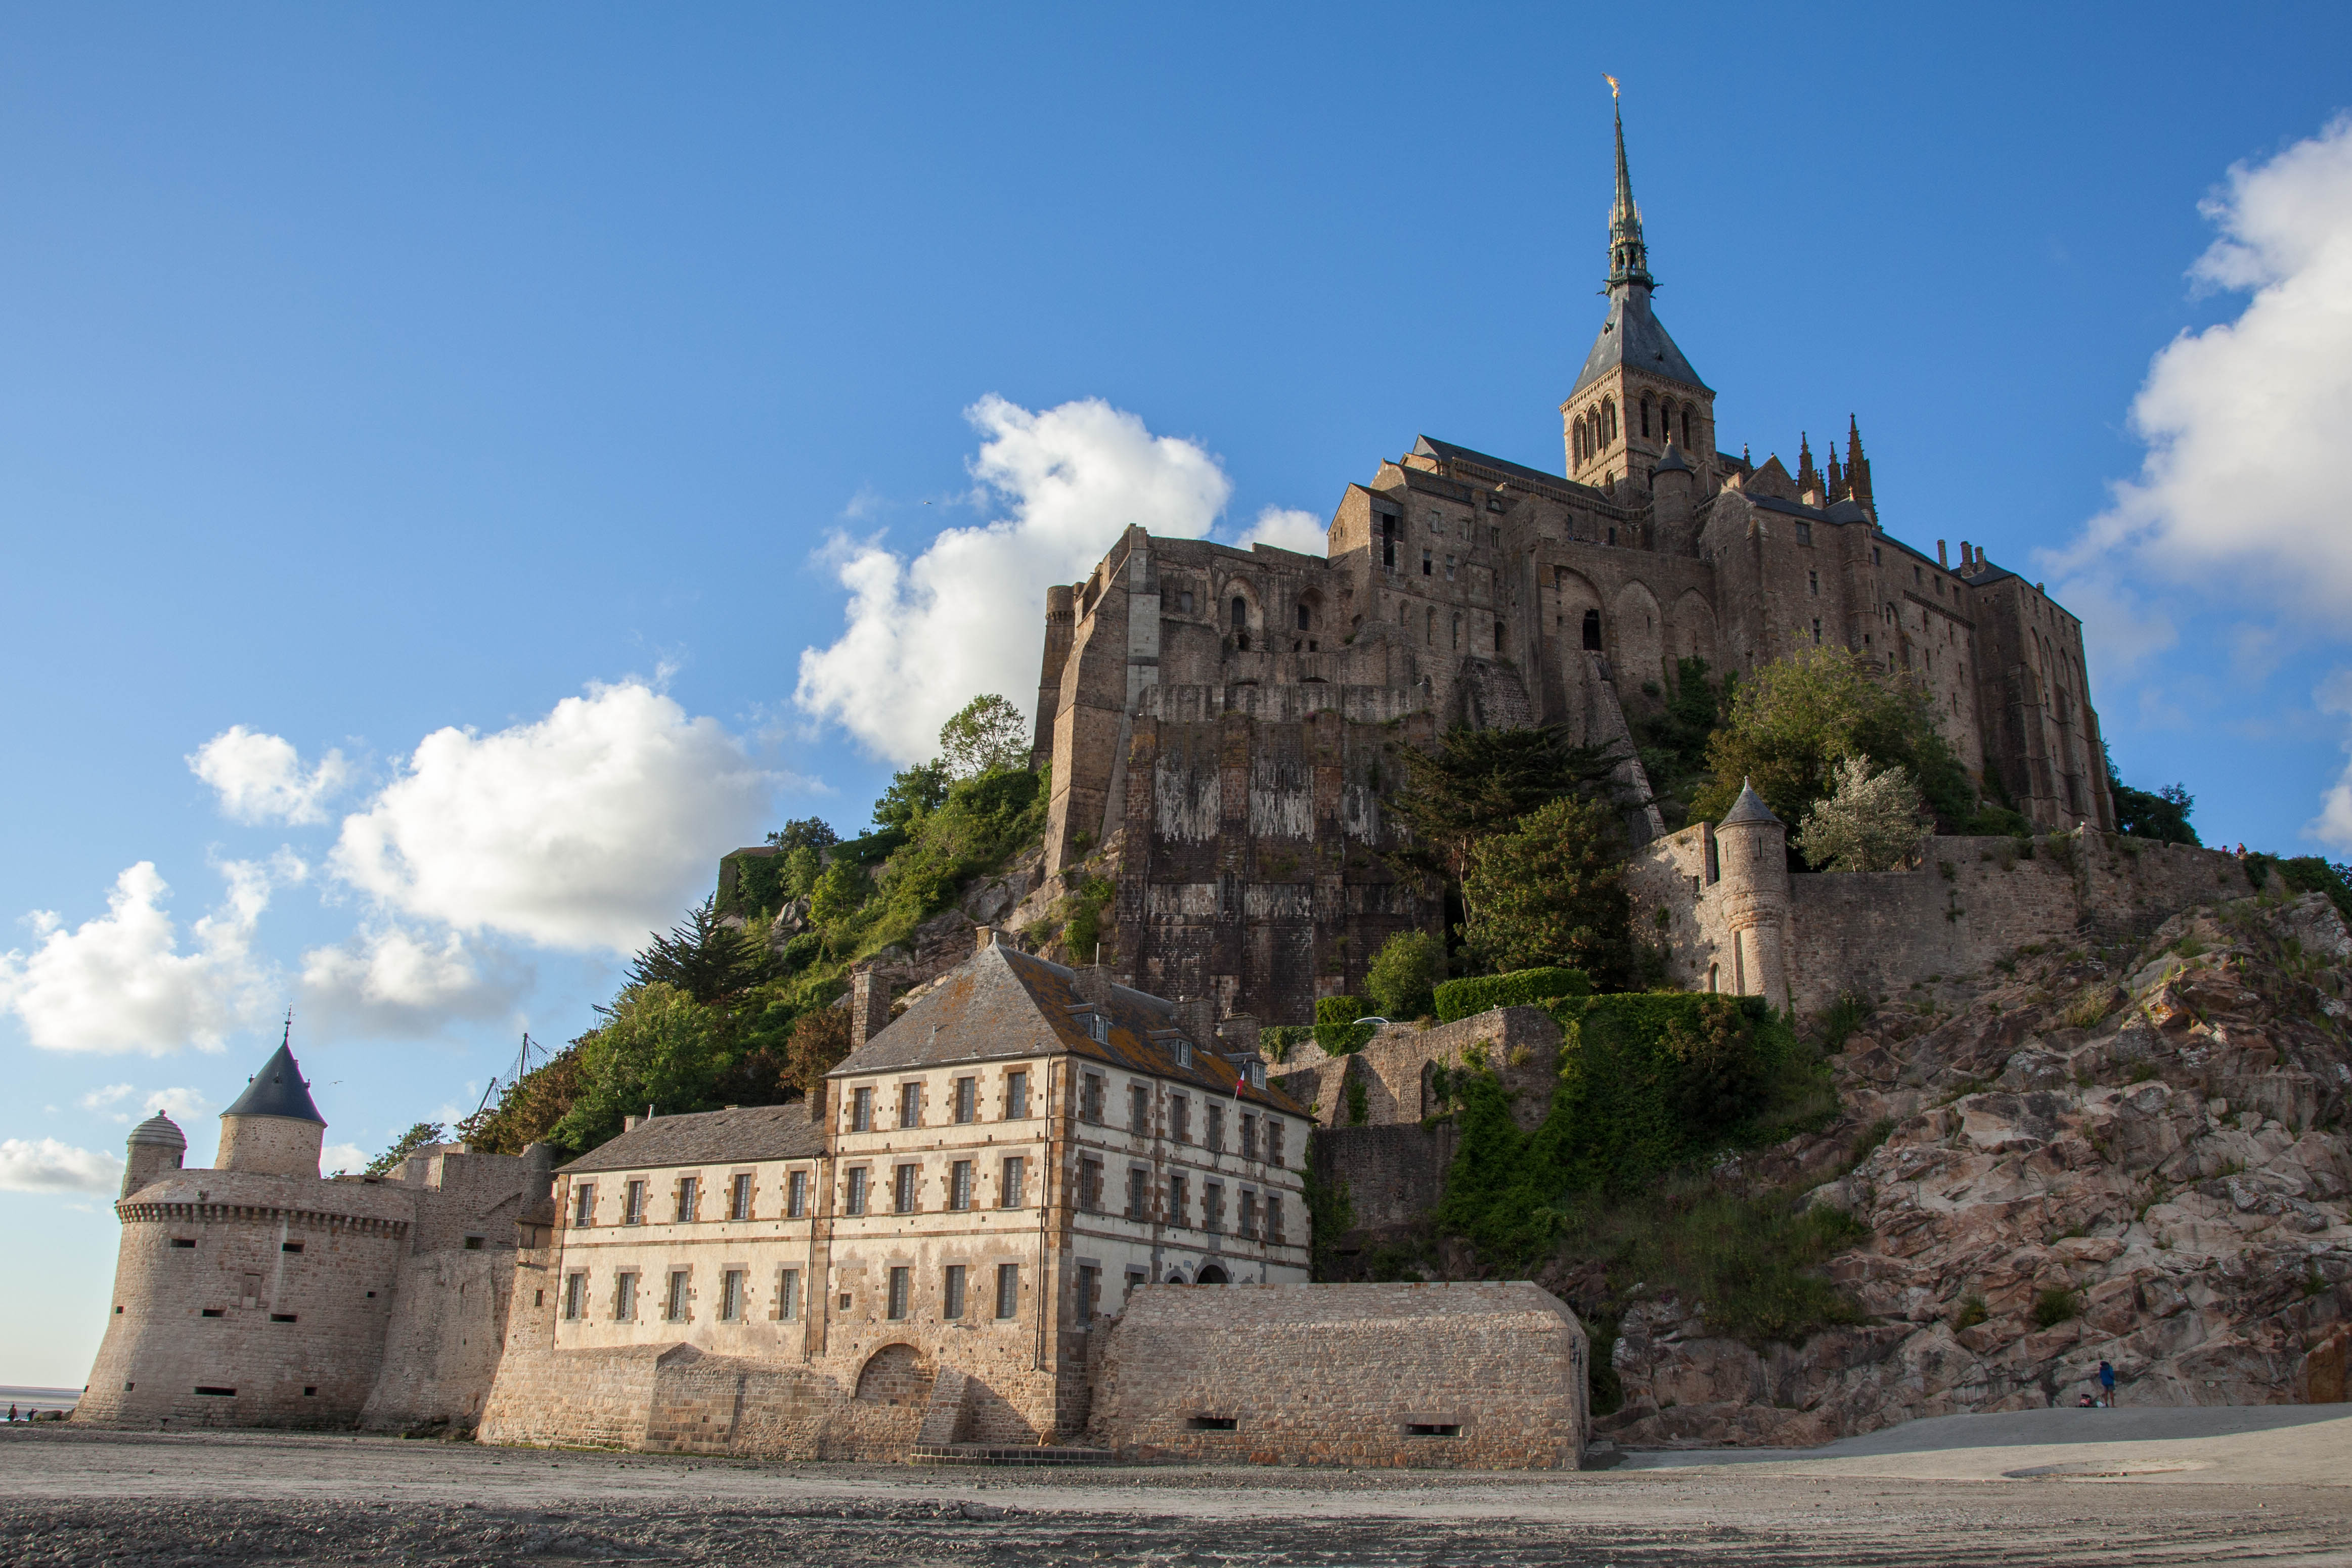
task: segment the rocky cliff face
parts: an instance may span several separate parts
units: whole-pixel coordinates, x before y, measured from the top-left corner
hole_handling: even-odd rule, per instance
[[[1921,1416],[2077,1403],[2104,1359],[2116,1367],[2117,1404],[2227,1404],[2342,1398],[2352,1299],[2352,936],[2333,904],[2315,895],[2242,901],[2178,915],[2138,947],[2021,954],[1983,975],[1926,985],[1874,1013],[1846,1040],[1834,1066],[1848,1120],[1826,1133],[1749,1158],[1752,1174],[1771,1180],[1827,1178],[1814,1195],[1866,1222],[1874,1238],[1832,1266],[1872,1321],[1762,1351],[1710,1333],[1702,1302],[1639,1299],[1625,1312],[1613,1357],[1626,1401],[1599,1429],[1630,1445],[1811,1444]]]

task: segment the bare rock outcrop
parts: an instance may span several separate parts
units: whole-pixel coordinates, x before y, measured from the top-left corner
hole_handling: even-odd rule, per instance
[[[1632,1445],[1810,1444],[1920,1416],[2076,1403],[2111,1362],[2119,1405],[2255,1404],[2342,1396],[2352,1308],[2352,933],[2329,900],[2248,900],[2179,915],[2137,948],[2018,954],[1983,976],[1938,982],[1876,1012],[1845,1042],[1833,1065],[1849,1120],[1822,1134],[1748,1158],[1759,1173],[1814,1171],[1860,1145],[1869,1151],[1813,1193],[1870,1226],[1874,1239],[1831,1264],[1869,1321],[1760,1350],[1710,1332],[1702,1302],[1639,1299],[1624,1313],[1612,1359],[1627,1397],[1599,1429]]]

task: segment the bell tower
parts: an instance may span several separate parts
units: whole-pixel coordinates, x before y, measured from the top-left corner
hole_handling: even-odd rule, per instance
[[[1609,312],[1562,410],[1568,476],[1580,483],[1607,486],[1632,480],[1637,492],[1644,492],[1672,447],[1698,476],[1701,497],[1715,490],[1713,392],[1700,379],[1650,308],[1656,281],[1649,270],[1640,208],[1633,198],[1620,107],[1614,118],[1615,185],[1610,221]],[[1613,100],[1619,85],[1610,78]]]

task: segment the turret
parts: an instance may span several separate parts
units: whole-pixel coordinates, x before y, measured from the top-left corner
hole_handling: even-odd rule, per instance
[[[1790,890],[1785,826],[1746,779],[1738,800],[1716,828],[1725,922],[1732,937],[1731,988],[1737,994],[1762,996],[1780,1008],[1790,1007],[1788,967]]]
[[[169,1117],[159,1112],[132,1129],[127,1140],[126,1168],[120,1196],[125,1199],[170,1173],[184,1167],[186,1139],[181,1129]]]
[[[1680,530],[1687,528],[1694,515],[1696,474],[1676,444],[1670,440],[1652,478],[1654,520],[1664,533],[1670,530],[1675,539],[1681,538]]]
[[[217,1168],[272,1175],[318,1176],[325,1125],[290,1051],[290,1024],[286,1040],[250,1081],[246,1091],[223,1113]]]

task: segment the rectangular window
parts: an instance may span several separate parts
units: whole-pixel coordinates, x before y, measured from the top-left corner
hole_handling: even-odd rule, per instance
[[[872,1130],[872,1090],[870,1086],[861,1086],[852,1092],[851,1128],[853,1132],[865,1133]]]
[[[1240,1117],[1242,1155],[1244,1159],[1254,1160],[1257,1157],[1258,1146],[1258,1119],[1255,1114],[1244,1112]]]
[[[1798,520],[1795,525],[1796,536],[1799,543],[1808,545],[1811,543],[1811,527],[1809,521]]]
[[[676,1197],[676,1222],[688,1223],[697,1220],[698,1203],[698,1177],[686,1176],[679,1178]]]
[[[967,1269],[964,1264],[947,1265],[943,1285],[942,1318],[951,1321],[960,1321],[965,1314]]]
[[[1258,1198],[1255,1192],[1244,1188],[1241,1196],[1239,1233],[1244,1239],[1255,1239],[1258,1232]]]
[[[919,1082],[900,1084],[898,1126],[902,1129],[912,1129],[920,1124],[921,1085]]]
[[[1814,644],[1819,645],[1822,641],[1822,622],[1818,617],[1811,621],[1811,637]]]
[[[1281,1245],[1285,1243],[1283,1206],[1279,1195],[1267,1193],[1265,1199],[1266,1239],[1271,1244]]]
[[[748,1220],[751,1217],[752,1185],[753,1179],[751,1174],[744,1173],[734,1176],[731,1186],[729,1218],[733,1220]]]
[[[1150,1119],[1149,1088],[1141,1084],[1130,1085],[1129,1094],[1130,1109],[1130,1133],[1139,1135],[1149,1134]]]
[[[1149,1171],[1140,1167],[1131,1167],[1129,1174],[1125,1218],[1133,1221],[1149,1221]]]
[[[1007,1074],[1005,1118],[1009,1120],[1027,1119],[1028,1113],[1028,1094],[1029,1074],[1024,1070],[1014,1070]]]
[[[998,1265],[996,1275],[996,1318],[1001,1321],[1013,1320],[1018,1314],[1019,1269],[1017,1264],[1006,1263]]]
[[[1223,1184],[1212,1182],[1203,1184],[1203,1228],[1213,1233],[1222,1232],[1223,1225],[1223,1212],[1224,1196]]]
[[[1211,1101],[1204,1106],[1204,1146],[1213,1153],[1222,1153],[1223,1149],[1223,1130],[1224,1110],[1222,1103]]]
[[[568,1321],[578,1321],[582,1316],[585,1294],[585,1273],[574,1272],[566,1277],[563,1302],[563,1315]]]
[[[893,1266],[887,1271],[887,1316],[893,1321],[904,1320],[908,1314],[908,1305],[910,1269],[906,1266]]]
[[[800,1271],[796,1269],[784,1269],[780,1271],[778,1285],[778,1313],[780,1321],[796,1321],[800,1314]]]
[[[1808,574],[1809,580],[1809,593],[1813,596],[1818,596],[1820,591],[1819,586],[1819,575],[1817,570],[1810,570]]]
[[[952,1210],[962,1211],[971,1207],[972,1185],[972,1161],[960,1160],[951,1164],[949,1205]]]
[[[1099,1298],[1099,1269],[1096,1266],[1080,1264],[1077,1270],[1077,1316],[1081,1329],[1088,1326],[1097,1311]]]
[[[637,1310],[637,1290],[639,1276],[633,1271],[620,1273],[616,1278],[614,1313],[616,1322],[635,1322]]]
[[[1021,1156],[1009,1156],[1003,1163],[1000,1185],[1000,1207],[1003,1208],[1018,1208],[1024,1206],[1024,1159]]]
[[[917,1210],[919,1166],[911,1163],[897,1166],[894,1172],[893,1202],[894,1211],[900,1214],[913,1213]]]
[[[850,1170],[847,1174],[847,1186],[845,1208],[847,1214],[853,1216],[866,1215],[869,1173],[864,1166]]]
[[[1087,1158],[1081,1160],[1079,1175],[1079,1208],[1086,1213],[1100,1213],[1102,1207],[1102,1187],[1103,1164],[1099,1159]]]
[[[790,1173],[787,1181],[786,1216],[795,1218],[805,1217],[808,1176],[808,1172],[796,1170]]]
[[[1081,1092],[1080,1114],[1082,1120],[1092,1124],[1101,1124],[1104,1114],[1104,1078],[1098,1073],[1087,1072],[1083,1075]]]
[[[1178,1144],[1190,1144],[1191,1137],[1189,1096],[1177,1094],[1171,1097],[1171,1135]]]
[[[1433,552],[1425,549],[1423,553],[1422,570],[1423,577],[1429,577],[1433,575]]]
[[[953,1115],[956,1124],[970,1124],[976,1119],[976,1079],[970,1077],[955,1079],[953,1092]]]
[[[1874,567],[1882,565],[1880,547],[1872,547],[1872,560]]]
[[[1285,1124],[1279,1117],[1268,1116],[1265,1121],[1267,1145],[1266,1161],[1278,1168],[1285,1165]]]
[[[1169,1179],[1167,1224],[1176,1227],[1185,1227],[1189,1222],[1188,1208],[1187,1178],[1181,1175],[1172,1175]]]
[[[1450,581],[1455,579],[1456,567],[1455,557],[1449,553],[1444,559],[1444,575],[1446,580]]]
[[[625,1187],[624,1224],[635,1225],[643,1223],[646,1183],[641,1179],[628,1181]]]
[[[668,1321],[675,1322],[687,1322],[688,1314],[688,1291],[689,1270],[678,1270],[669,1273],[667,1301],[667,1314]]]
[[[583,1183],[575,1186],[573,1224],[577,1227],[590,1227],[593,1222],[595,1188],[593,1183]]]
[[[722,1288],[721,1316],[723,1321],[739,1322],[742,1320],[744,1304],[744,1272],[740,1270],[729,1270],[723,1274]]]
[[[1382,514],[1381,519],[1381,531],[1382,543],[1383,567],[1389,570],[1396,568],[1396,540],[1397,520],[1392,515]]]

